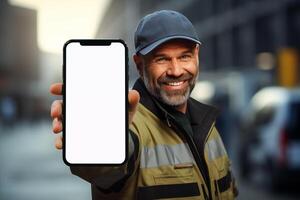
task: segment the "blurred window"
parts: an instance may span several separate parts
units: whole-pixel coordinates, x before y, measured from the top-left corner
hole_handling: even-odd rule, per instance
[[[289,118],[288,119],[287,131],[291,139],[300,139],[300,123],[299,125],[300,119],[300,102],[292,102],[290,106]]]

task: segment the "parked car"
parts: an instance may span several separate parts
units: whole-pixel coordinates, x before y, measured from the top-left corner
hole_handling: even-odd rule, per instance
[[[255,177],[266,183],[274,189],[280,186],[291,186],[295,183],[300,183],[300,89],[290,89],[278,87],[267,87],[257,92],[252,99],[241,126],[242,137],[240,149],[240,171],[243,178],[251,178]]]

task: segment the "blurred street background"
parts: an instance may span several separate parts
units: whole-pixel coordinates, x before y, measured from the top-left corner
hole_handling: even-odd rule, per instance
[[[49,86],[53,83],[62,81],[62,46],[68,39],[95,38],[122,38],[129,46],[129,74],[131,87],[138,76],[131,57],[134,52],[133,34],[140,18],[156,10],[169,9],[176,10],[187,16],[196,27],[199,37],[203,44],[200,50],[200,62],[201,74],[192,95],[197,100],[217,106],[221,111],[217,124],[231,159],[240,192],[238,199],[242,200],[263,199],[285,200],[300,199],[300,192],[298,188],[300,180],[300,96],[300,0],[123,0],[0,0],[0,199],[7,200],[64,200],[72,200],[91,199],[90,184],[70,174],[68,167],[63,163],[61,151],[56,150],[54,146],[55,136],[52,132],[50,113],[51,102],[59,97],[50,96]]]

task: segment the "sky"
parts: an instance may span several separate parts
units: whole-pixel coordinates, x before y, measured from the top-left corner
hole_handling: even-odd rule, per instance
[[[46,52],[58,54],[62,51],[63,45],[68,39],[90,39],[94,38],[98,27],[105,12],[111,0],[37,0],[9,0],[10,4],[37,10],[38,44],[40,50]]]

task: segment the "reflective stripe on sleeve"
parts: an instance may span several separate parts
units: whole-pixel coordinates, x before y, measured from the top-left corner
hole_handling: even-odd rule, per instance
[[[185,163],[195,163],[192,155],[187,143],[180,143],[182,144],[168,145],[157,145],[153,147],[149,148],[150,147],[143,147],[141,151],[140,169],[141,168],[146,168],[157,167],[165,165],[173,165]]]
[[[226,155],[227,154],[223,143],[221,139],[220,138],[216,138],[216,139],[209,140],[207,143],[206,149],[207,148],[208,148],[207,151],[208,152],[208,156],[209,160],[213,160]]]

